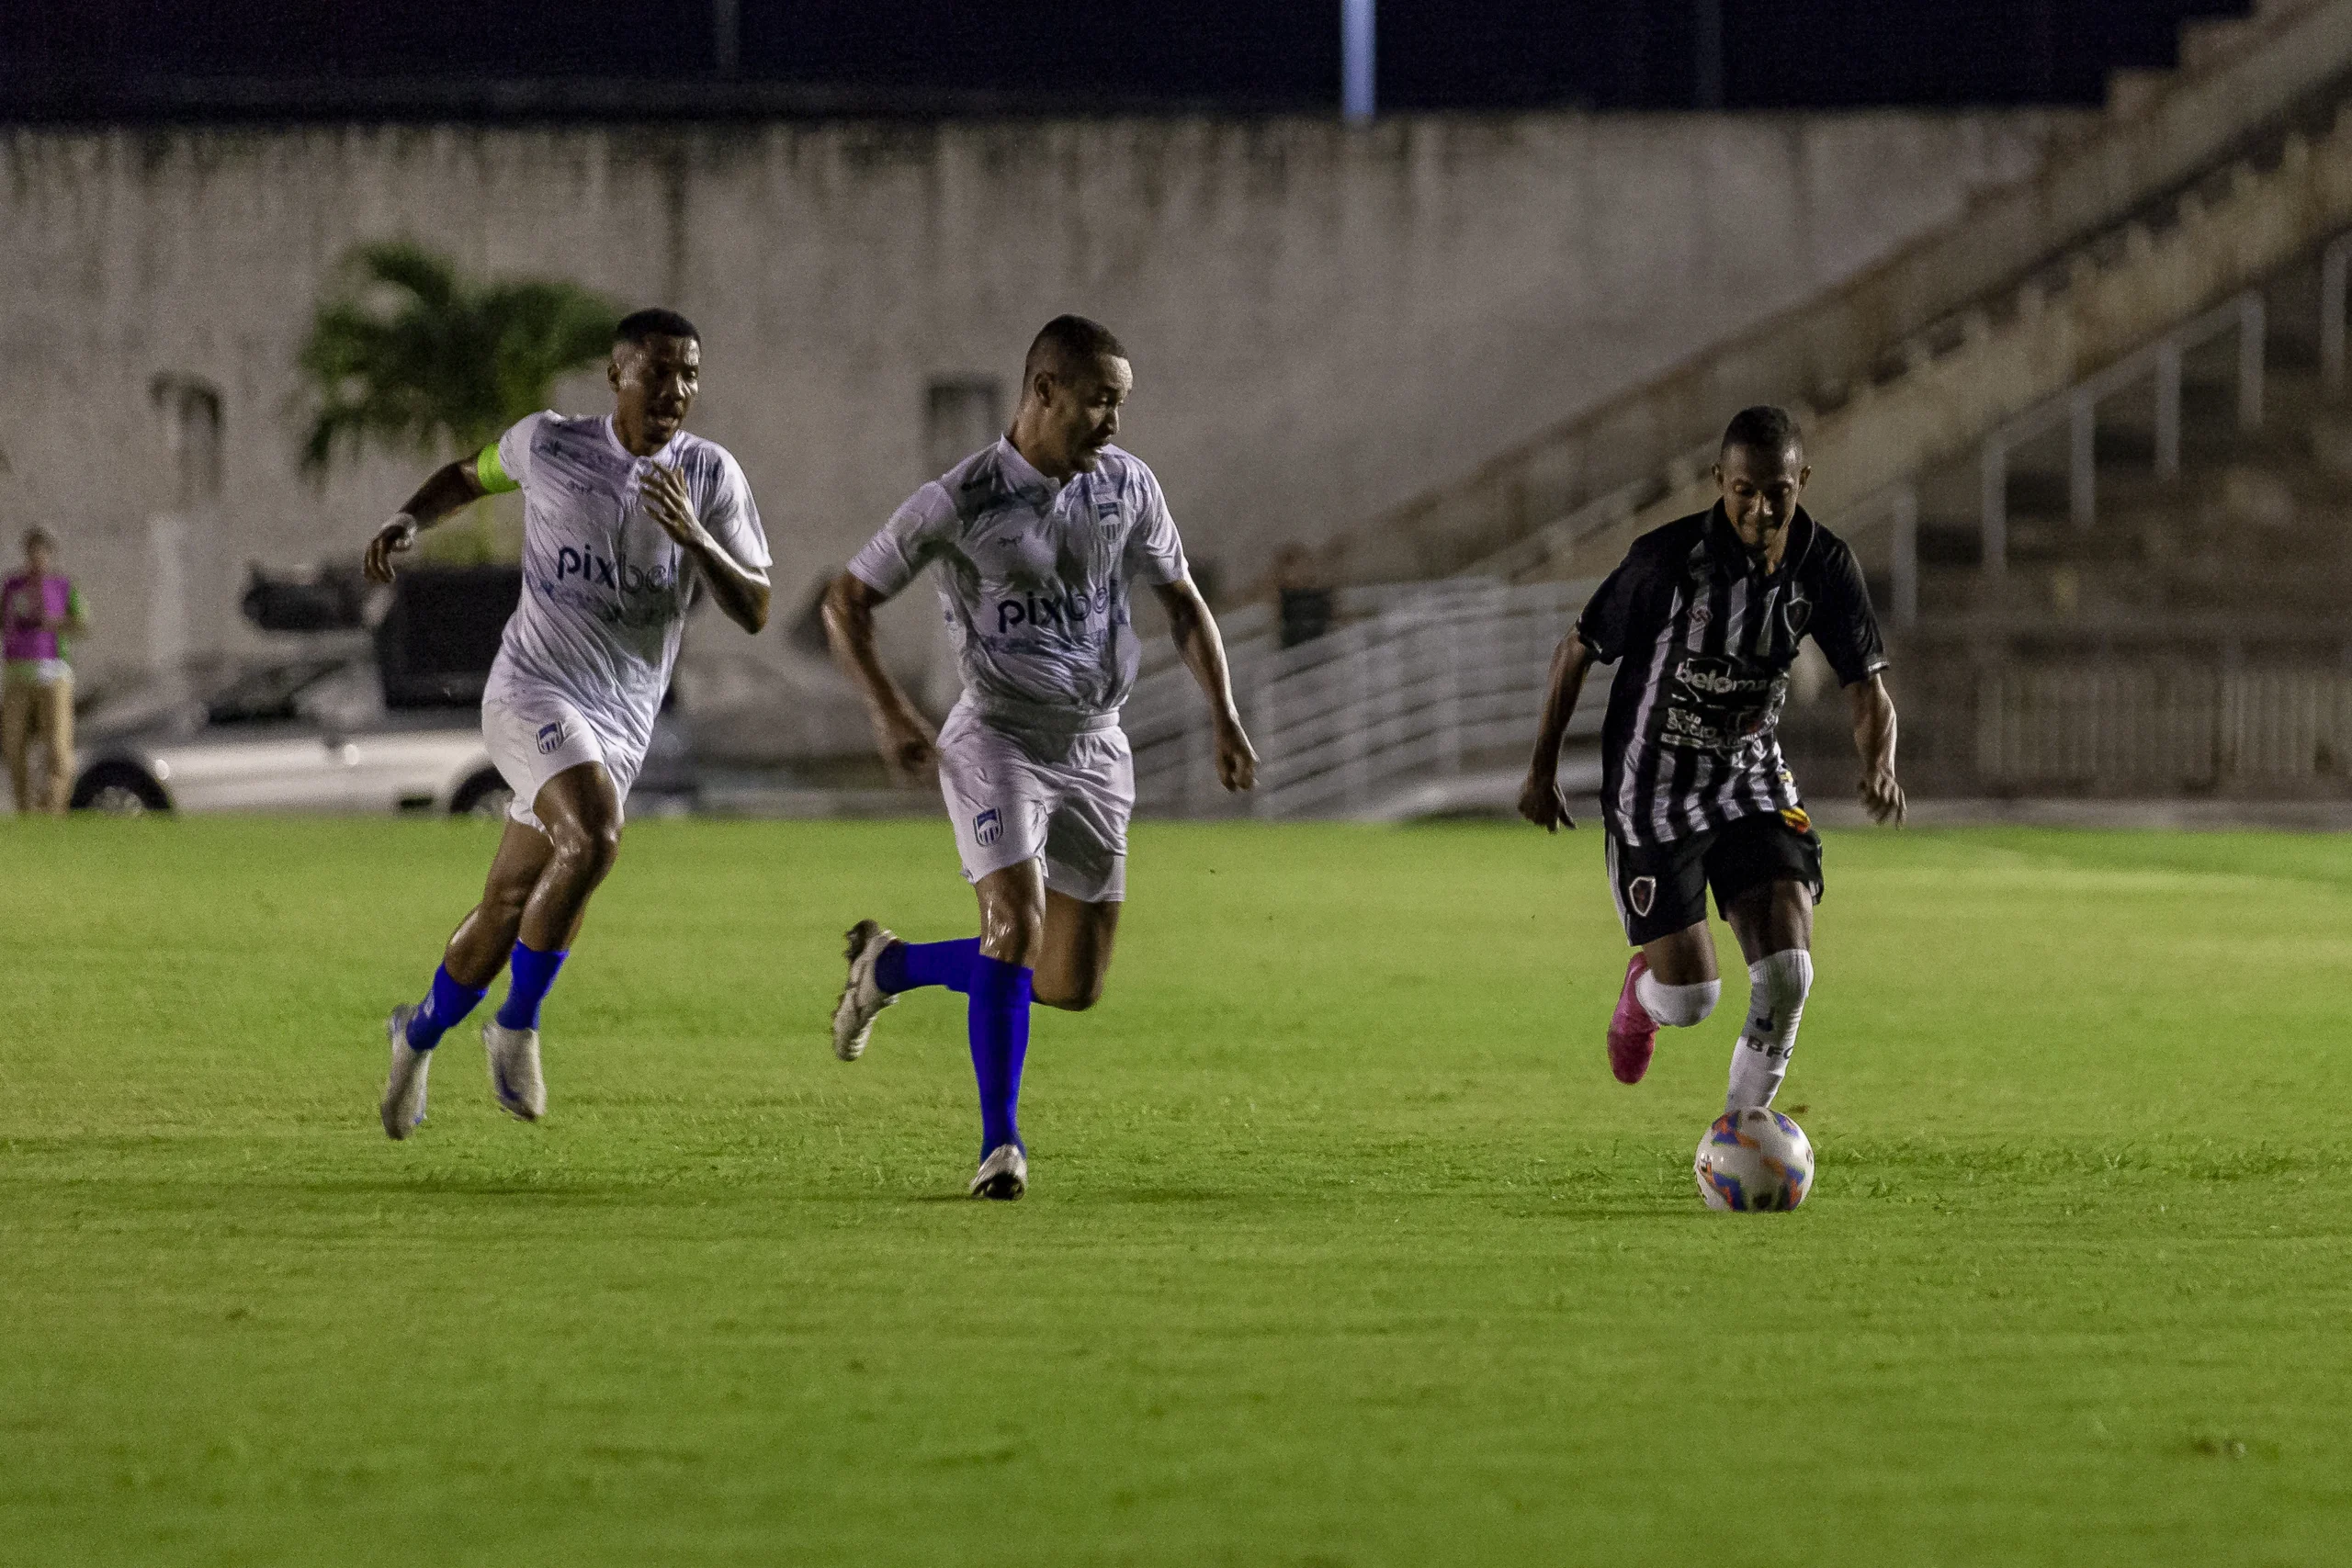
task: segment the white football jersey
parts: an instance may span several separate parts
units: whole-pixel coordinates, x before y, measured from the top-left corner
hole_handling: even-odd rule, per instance
[[[547,412],[519,421],[497,443],[498,464],[524,493],[523,591],[487,683],[488,697],[549,690],[570,700],[607,745],[642,758],[676,659],[695,570],[694,560],[646,511],[640,491],[649,471],[656,464],[679,469],[695,514],[729,557],[749,569],[765,569],[771,558],[747,480],[734,458],[718,445],[681,431],[649,458],[635,457],[620,444],[609,416],[572,418]]]
[[[1110,727],[1134,683],[1139,655],[1128,599],[1130,584],[1166,585],[1187,577],[1183,548],[1159,485],[1144,462],[1114,446],[1103,448],[1097,469],[1056,484],[1001,437],[915,492],[850,563],[849,571],[884,595],[894,595],[934,562],[944,615],[958,652],[967,701],[990,721],[1017,728],[1082,729]]]

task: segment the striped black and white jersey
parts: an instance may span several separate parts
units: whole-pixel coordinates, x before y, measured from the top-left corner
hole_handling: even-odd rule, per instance
[[[1671,842],[1752,814],[1802,810],[1802,800],[1775,735],[1800,637],[1813,636],[1842,684],[1852,685],[1886,668],[1883,642],[1860,570],[1849,547],[1799,508],[1779,570],[1770,572],[1744,548],[1720,505],[1645,534],[1597,592],[1578,622],[1578,636],[1601,662],[1618,663],[1604,725],[1602,809],[1610,830],[1628,846]]]

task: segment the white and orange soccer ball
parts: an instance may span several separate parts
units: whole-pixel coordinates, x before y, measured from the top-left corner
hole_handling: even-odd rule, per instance
[[[1693,1164],[1699,1190],[1710,1209],[1742,1212],[1773,1212],[1793,1210],[1809,1195],[1815,1178],[1815,1157],[1807,1136],[1792,1118],[1772,1110],[1751,1108],[1718,1118],[1702,1137]]]

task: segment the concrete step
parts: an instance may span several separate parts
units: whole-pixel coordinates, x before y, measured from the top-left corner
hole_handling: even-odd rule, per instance
[[[2126,87],[2140,100],[2096,122],[2029,180],[1983,197],[1964,218],[1765,325],[1718,344],[1665,375],[1555,424],[1349,533],[1349,570],[1369,581],[1476,570],[1519,581],[1583,577],[1613,562],[1632,533],[1691,507],[1702,449],[1737,400],[1810,401],[1824,507],[1856,504],[2211,305],[2217,293],[2294,262],[2352,216],[2352,123],[2335,129],[2352,61],[2352,2],[2282,3],[2245,20],[2200,28],[2186,46],[2191,62],[2162,85]]]
[[[1972,570],[1924,570],[1918,589],[1921,616],[2047,616],[2056,619],[2142,620],[2157,632],[2170,616],[2239,616],[2257,624],[2265,618],[2312,623],[2341,622],[2352,632],[2345,608],[2352,603],[2352,559],[2316,564],[2295,559],[2215,552],[2141,566],[2131,571],[2091,570],[2072,562],[2018,562],[1997,579]]]

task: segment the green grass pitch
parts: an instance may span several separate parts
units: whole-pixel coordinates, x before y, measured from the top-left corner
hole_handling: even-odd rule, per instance
[[[1666,1041],[1647,1083],[1616,1086],[1600,1043],[1623,961],[1590,830],[1144,826],[1110,998],[1091,1016],[1037,1015],[1024,1109],[1036,1188],[1016,1206],[961,1200],[978,1139],[957,998],[929,992],[887,1013],[865,1062],[836,1064],[824,1037],[843,926],[870,912],[919,940],[965,934],[972,917],[943,825],[639,824],[548,1009],[550,1120],[523,1127],[495,1112],[470,1030],[446,1046],[424,1132],[395,1146],[375,1126],[384,1010],[418,993],[492,842],[470,823],[217,821],[0,824],[0,1561],[29,1564],[1814,1564],[2342,1563],[2352,1497],[2351,843],[2319,838],[1905,831],[1833,835],[1814,998],[1785,1094],[1821,1150],[1817,1195],[1793,1216],[1707,1213],[1688,1173],[1745,1001],[1736,962],[1716,1018]]]

